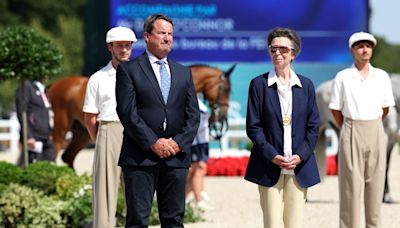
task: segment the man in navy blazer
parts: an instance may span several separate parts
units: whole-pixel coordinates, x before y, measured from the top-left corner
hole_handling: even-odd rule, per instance
[[[53,125],[51,105],[45,93],[45,86],[40,81],[34,80],[25,80],[22,85],[17,88],[16,95],[16,107],[17,115],[20,125],[23,126],[22,115],[23,111],[26,110],[27,120],[27,142],[29,157],[29,163],[46,160],[53,162],[56,158],[52,138],[52,131]],[[22,129],[21,127],[20,140],[22,143]],[[22,161],[22,157],[19,159]]]
[[[173,21],[165,15],[157,14],[148,17],[144,24],[144,38],[147,45],[145,53],[131,61],[122,63],[118,67],[116,85],[117,112],[124,129],[124,135],[119,162],[124,176],[127,211],[126,227],[147,227],[154,194],[156,190],[161,227],[183,227],[183,219],[185,208],[185,188],[188,171],[190,164],[190,148],[197,131],[199,123],[199,112],[195,89],[192,79],[190,69],[175,62],[166,57],[172,48],[173,35]],[[169,93],[163,94],[164,89],[169,89]],[[169,78],[171,86],[165,84]]]

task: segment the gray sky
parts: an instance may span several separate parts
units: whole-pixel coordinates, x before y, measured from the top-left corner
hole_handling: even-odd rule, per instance
[[[370,32],[374,34],[382,37],[388,42],[392,44],[396,44],[400,45],[400,0],[370,0],[370,6],[372,10],[372,13],[370,21]]]

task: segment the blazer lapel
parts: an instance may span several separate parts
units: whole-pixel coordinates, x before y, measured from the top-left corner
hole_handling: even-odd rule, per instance
[[[168,100],[167,102],[169,101],[174,94],[175,89],[177,82],[179,78],[178,72],[176,67],[176,63],[169,59],[168,58],[169,68],[170,66],[171,80],[171,84],[169,92]]]
[[[279,98],[277,90],[277,86],[278,85],[274,84],[269,87],[268,86],[268,76],[266,79],[267,92],[268,98],[269,98],[276,115],[278,119],[281,124],[283,123],[282,119],[281,108],[279,100]]]
[[[307,99],[307,97],[304,97],[301,92],[301,87],[300,87],[296,85],[292,87],[292,123],[292,127],[293,129],[296,122],[298,116],[299,106],[301,103],[302,102],[304,103],[305,101],[301,99]]]
[[[164,102],[160,87],[150,62],[147,54],[145,53],[140,57],[141,59],[140,63],[139,61],[139,65],[140,65],[153,88],[162,103],[164,103]]]

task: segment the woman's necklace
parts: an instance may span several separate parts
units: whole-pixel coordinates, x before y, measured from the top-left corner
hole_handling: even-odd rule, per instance
[[[291,118],[289,115],[289,110],[291,105],[292,97],[293,96],[289,96],[286,108],[285,107],[284,101],[283,97],[288,94],[288,91],[290,87],[290,83],[288,81],[287,84],[284,84],[280,81],[279,80],[280,87],[282,90],[281,101],[282,105],[283,113],[284,114],[282,119],[284,127],[285,126],[289,126],[291,123]]]
[[[289,96],[289,99],[288,104],[286,109],[285,110],[284,104],[282,104],[284,113],[283,120],[283,125],[285,126],[289,126],[291,123],[291,118],[288,114],[290,108],[292,97],[293,96]]]

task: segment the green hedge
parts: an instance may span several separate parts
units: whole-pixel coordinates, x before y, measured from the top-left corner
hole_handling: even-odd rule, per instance
[[[66,178],[63,176],[70,176],[78,178],[72,169],[66,166],[58,166],[54,164],[50,164],[47,162],[37,162],[31,164],[24,170],[23,175],[21,179],[21,184],[29,187],[36,188],[41,190],[47,194],[54,194],[56,191],[56,183],[59,178]]]
[[[24,170],[14,165],[4,162],[0,162],[0,204],[0,226],[11,227],[84,227],[92,223],[92,192],[91,177],[86,174],[79,176],[71,169],[65,166],[58,166],[52,163],[44,162],[39,162],[31,164]],[[185,223],[192,223],[202,220],[201,212],[191,204],[186,205]],[[117,226],[124,226],[125,220],[125,206],[122,191],[119,191],[117,210]],[[149,221],[150,225],[156,225],[160,223],[158,217],[157,202],[154,202]]]
[[[0,184],[8,185],[10,182],[18,183],[20,182],[23,175],[23,173],[22,169],[12,164],[2,161],[0,161]]]

